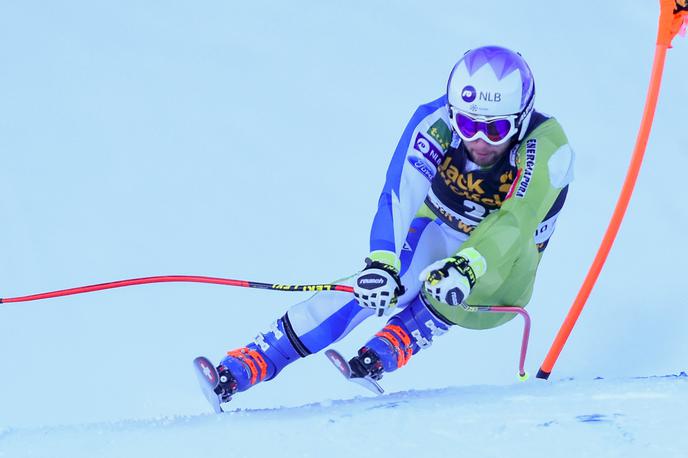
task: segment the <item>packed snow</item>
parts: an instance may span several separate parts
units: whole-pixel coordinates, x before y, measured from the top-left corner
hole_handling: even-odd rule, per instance
[[[688,375],[682,374],[665,377],[634,379],[540,382],[503,387],[479,386],[400,392],[387,395],[321,402],[289,408],[235,410],[224,414],[178,415],[147,419],[0,431],[0,457],[79,457],[170,456],[226,457],[289,456],[347,458],[355,456],[470,456],[502,458],[508,456],[551,457],[683,457],[688,444],[683,417],[688,405]]]
[[[1,233],[0,297],[10,297],[120,279],[166,274],[203,275],[279,283],[321,283],[358,271],[367,252],[369,230],[388,162],[404,126],[417,106],[442,94],[451,65],[470,47],[497,43],[521,51],[536,75],[536,107],[560,120],[576,153],[576,178],[542,263],[529,310],[534,322],[526,368],[535,374],[581,284],[598,247],[621,188],[639,126],[654,52],[659,2],[609,3],[419,1],[281,2],[104,2],[38,0],[0,3],[0,70]],[[688,170],[686,118],[688,47],[679,37],[668,54],[662,90],[644,164],[629,210],[610,257],[549,381],[516,382],[521,320],[484,332],[454,329],[381,382],[389,394],[374,398],[344,380],[322,355],[313,355],[285,369],[277,379],[236,396],[223,415],[212,415],[196,384],[190,361],[201,354],[218,361],[226,351],[245,344],[305,295],[194,284],[157,284],[36,302],[0,305],[0,457],[279,456],[567,456],[684,457],[688,353],[684,229],[688,223],[682,170]],[[371,318],[333,347],[350,356],[384,321]]]

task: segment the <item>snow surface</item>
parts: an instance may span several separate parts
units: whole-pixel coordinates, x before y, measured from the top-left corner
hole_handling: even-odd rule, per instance
[[[522,51],[537,77],[537,108],[559,118],[577,155],[576,178],[541,267],[529,310],[534,321],[527,367],[536,373],[593,259],[621,187],[639,126],[654,48],[658,2],[567,2],[363,1],[141,2],[29,1],[0,3],[0,149],[3,161],[0,170],[0,297],[10,297],[120,279],[165,274],[207,275],[279,283],[316,283],[343,277],[359,269],[367,250],[369,228],[390,155],[415,107],[442,94],[450,68],[468,47],[500,43]],[[533,456],[557,444],[560,456],[685,456],[685,378],[632,378],[684,372],[688,353],[684,229],[688,223],[683,172],[688,170],[686,115],[687,42],[678,38],[668,56],[659,103],[644,165],[625,222],[597,285],[548,383],[532,379],[514,387],[521,321],[485,332],[453,330],[384,381],[388,397],[328,403],[361,395],[359,386],[344,383],[322,355],[309,357],[284,370],[277,379],[237,396],[228,415],[210,416],[191,369],[191,360],[200,353],[217,360],[228,350],[245,344],[304,295],[191,284],[150,285],[39,302],[0,305],[0,451],[4,456],[192,456],[201,447],[211,456],[230,446],[231,456],[257,456],[286,450],[295,455],[393,450],[396,455],[455,453],[483,456]],[[371,318],[334,347],[348,356],[383,324]]]
[[[540,382],[503,387],[481,386],[398,392],[388,395],[321,402],[292,408],[237,410],[223,414],[179,415],[136,421],[132,420],[64,426],[0,430],[0,457],[114,457],[137,456],[179,457],[188,456],[212,458],[270,456],[337,457],[366,456],[470,456],[501,458],[507,456],[554,457],[682,457],[688,445],[683,417],[688,406],[688,375],[640,379]]]

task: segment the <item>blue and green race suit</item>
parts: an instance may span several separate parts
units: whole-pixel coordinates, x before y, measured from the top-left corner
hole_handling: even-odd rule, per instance
[[[433,338],[443,333],[454,325],[474,329],[493,328],[513,318],[514,314],[483,314],[471,312],[462,307],[445,304],[423,294],[419,273],[429,264],[452,255],[461,249],[472,247],[485,257],[488,269],[478,280],[464,303],[471,305],[526,306],[531,297],[538,264],[555,228],[557,217],[565,201],[569,184],[572,180],[574,156],[565,134],[555,118],[534,111],[525,135],[496,163],[489,167],[480,167],[469,159],[465,145],[450,127],[446,96],[418,107],[405,129],[392,157],[371,229],[370,253],[400,260],[400,276],[406,292],[398,299],[398,312],[381,332],[400,344],[409,355],[429,345]],[[259,379],[271,379],[289,363],[325,348],[344,337],[356,326],[374,313],[371,309],[362,308],[350,293],[320,292],[291,308],[245,348],[260,355],[264,372]],[[384,350],[375,337],[366,345]],[[226,357],[222,364],[233,364],[232,357]],[[240,384],[239,390],[247,389],[252,383]],[[351,284],[353,276],[343,281]],[[386,364],[387,371],[396,368]]]

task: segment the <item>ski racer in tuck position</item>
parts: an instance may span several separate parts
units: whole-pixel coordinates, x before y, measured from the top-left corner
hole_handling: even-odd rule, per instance
[[[246,346],[228,352],[217,368],[220,382],[214,389],[221,403],[263,381],[274,379],[287,365],[322,350],[341,339],[368,316],[391,316],[384,327],[349,361],[351,377],[375,380],[404,366],[414,354],[430,346],[433,340],[455,326],[473,329],[488,329],[504,324],[516,315],[505,313],[477,313],[467,310],[468,306],[508,305],[524,307],[529,302],[539,262],[551,236],[572,179],[574,155],[558,121],[533,109],[535,90],[532,72],[521,55],[503,47],[489,46],[468,51],[455,65],[449,77],[446,95],[419,107],[405,129],[393,155],[371,230],[370,249],[362,271],[348,279],[355,293],[321,292],[294,306]]]

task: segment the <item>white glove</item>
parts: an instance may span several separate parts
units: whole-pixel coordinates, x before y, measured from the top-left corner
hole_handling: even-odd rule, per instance
[[[424,290],[437,300],[453,306],[461,305],[468,296],[477,279],[486,272],[487,267],[485,258],[474,248],[468,248],[458,252],[455,256],[438,261],[425,268],[419,276],[419,280],[424,282]]]
[[[354,284],[354,295],[359,304],[363,307],[374,309],[377,313],[378,318],[384,315],[390,315],[394,310],[396,306],[398,296],[402,295],[405,289],[401,284],[397,268],[391,265],[368,258],[366,260],[366,267],[356,276]]]

